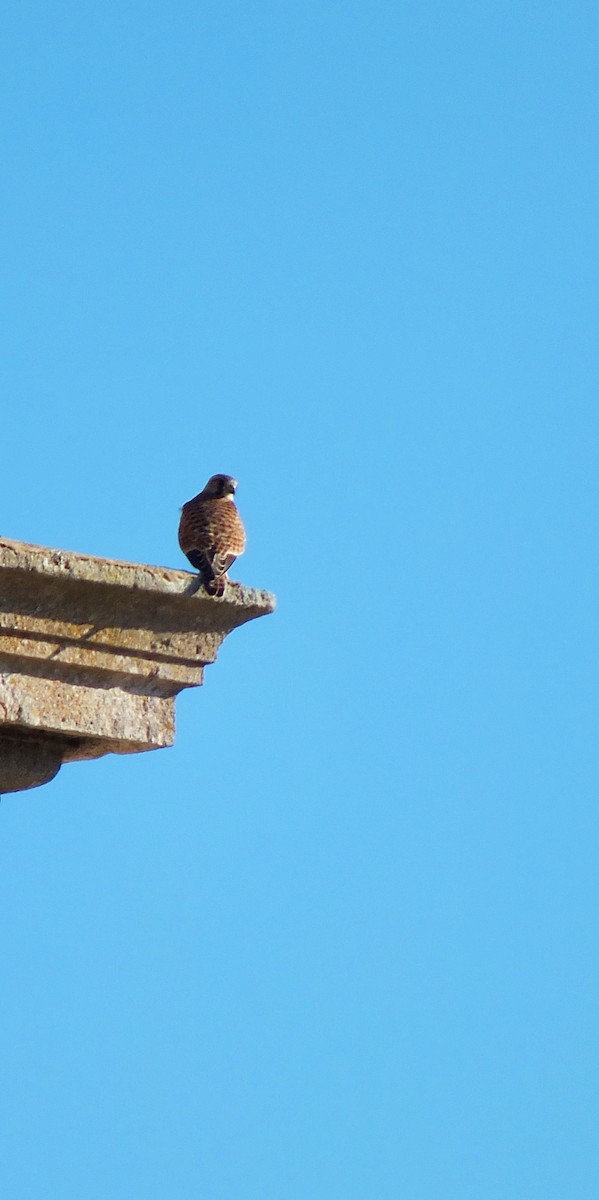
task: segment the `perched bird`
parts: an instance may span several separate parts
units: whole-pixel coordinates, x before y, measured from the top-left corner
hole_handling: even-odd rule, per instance
[[[191,563],[201,574],[203,583],[209,594],[222,596],[228,570],[239,555],[244,552],[246,541],[245,530],[234,501],[237,481],[228,475],[216,474],[210,478],[202,491],[192,499],[183,505],[178,535],[181,549]]]

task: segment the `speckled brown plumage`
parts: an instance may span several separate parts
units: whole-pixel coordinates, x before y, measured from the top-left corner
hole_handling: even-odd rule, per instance
[[[222,595],[228,570],[239,555],[243,553],[246,541],[244,527],[233,499],[237,484],[231,476],[217,475],[211,477],[202,492],[183,505],[179,529],[179,545],[192,565],[200,571],[204,585],[210,594]]]

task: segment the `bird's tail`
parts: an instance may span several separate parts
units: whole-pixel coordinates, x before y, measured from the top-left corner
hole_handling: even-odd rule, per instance
[[[192,566],[200,572],[203,586],[209,595],[223,596],[225,583],[225,574],[216,575],[211,564],[206,555],[199,551],[195,550],[189,550],[186,555]]]

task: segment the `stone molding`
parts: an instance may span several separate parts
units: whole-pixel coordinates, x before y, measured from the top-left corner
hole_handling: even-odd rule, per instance
[[[163,567],[129,563],[0,539],[0,793],[36,786],[54,777],[62,762],[98,757],[109,752],[128,753],[170,746],[174,740],[174,697],[182,688],[201,685],[205,666],[214,662],[224,637],[237,626],[275,610],[273,595],[228,581],[223,598],[207,595],[196,575]]]

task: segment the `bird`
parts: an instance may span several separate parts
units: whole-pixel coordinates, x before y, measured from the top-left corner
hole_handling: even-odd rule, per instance
[[[246,541],[244,526],[234,501],[237,482],[233,477],[223,474],[215,474],[210,478],[201,492],[183,505],[178,533],[179,545],[193,567],[199,571],[206,591],[211,595],[223,596],[227,572],[237,557],[244,552]]]

